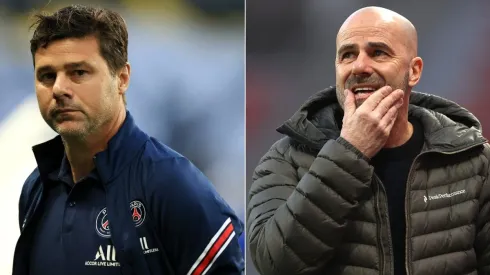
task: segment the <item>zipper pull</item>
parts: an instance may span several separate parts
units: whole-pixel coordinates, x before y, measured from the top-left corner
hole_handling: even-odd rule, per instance
[[[21,231],[23,231],[25,227],[27,221],[27,217],[26,217],[23,222],[23,223],[21,227]]]

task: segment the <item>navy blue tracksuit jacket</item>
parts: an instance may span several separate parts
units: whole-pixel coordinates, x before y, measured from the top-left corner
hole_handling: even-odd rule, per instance
[[[126,118],[118,133],[110,140],[106,150],[97,154],[94,158],[95,167],[106,206],[97,216],[97,220],[80,226],[85,230],[110,238],[113,248],[102,246],[94,251],[92,259],[77,259],[76,248],[69,251],[76,251],[65,258],[64,264],[73,270],[82,267],[77,264],[84,261],[86,265],[101,265],[103,259],[106,266],[117,264],[122,274],[128,275],[171,274],[243,274],[244,268],[244,258],[238,240],[243,230],[243,224],[228,205],[219,195],[209,181],[190,161],[143,132],[136,125],[128,111]],[[43,206],[46,200],[49,176],[53,169],[58,168],[64,157],[64,149],[60,136],[33,148],[38,166],[28,178],[23,186],[19,206],[19,218],[21,233],[15,250],[13,270],[13,275],[25,275],[32,274],[29,267],[33,239],[43,215]],[[50,224],[43,224],[43,228],[50,230]]]

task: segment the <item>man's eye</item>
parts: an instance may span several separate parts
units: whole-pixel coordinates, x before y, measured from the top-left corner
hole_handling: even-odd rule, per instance
[[[381,50],[375,50],[373,54],[375,56],[379,56],[387,54],[383,51]]]
[[[46,74],[42,74],[39,78],[39,79],[41,82],[45,82],[52,81],[56,79],[56,74],[54,73],[44,73]]]
[[[351,52],[347,52],[343,54],[342,54],[341,58],[342,60],[347,58],[351,58],[353,57],[353,53]]]
[[[76,76],[82,76],[86,74],[87,72],[88,71],[80,70],[75,70],[74,73]]]

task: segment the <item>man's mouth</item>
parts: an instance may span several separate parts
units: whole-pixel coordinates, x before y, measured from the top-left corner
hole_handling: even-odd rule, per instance
[[[78,110],[67,108],[59,108],[52,111],[53,116],[54,116],[65,113],[69,113],[77,111]]]
[[[377,90],[377,88],[373,87],[356,87],[352,89],[352,91],[354,94],[363,93],[371,93]]]

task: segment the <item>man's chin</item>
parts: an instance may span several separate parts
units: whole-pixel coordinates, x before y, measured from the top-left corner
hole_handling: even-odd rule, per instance
[[[63,137],[70,137],[77,138],[84,137],[86,134],[86,130],[81,126],[79,122],[78,123],[70,121],[66,121],[64,122],[55,124],[53,128],[54,131]]]

